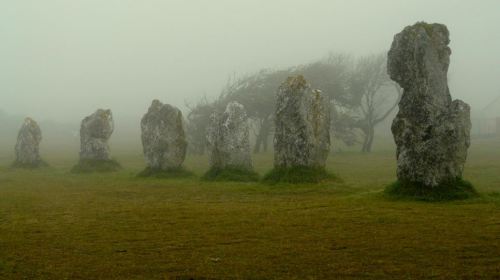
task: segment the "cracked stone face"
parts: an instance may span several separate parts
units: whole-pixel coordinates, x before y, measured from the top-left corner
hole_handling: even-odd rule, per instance
[[[181,167],[185,159],[187,150],[187,142],[184,127],[182,113],[178,108],[167,104],[162,104],[159,100],[154,100],[151,105],[148,111],[143,117],[141,121],[142,141],[144,154],[147,166],[150,168],[160,170],[168,170],[177,169]]]
[[[95,113],[83,119],[81,123],[80,134],[81,147],[80,150],[80,160],[111,160],[110,150],[109,148],[108,141],[112,134],[114,129],[114,124],[111,110],[98,109]]]
[[[471,126],[469,105],[460,100],[452,100],[447,81],[447,73],[450,62],[449,33],[446,25],[438,24],[417,23],[413,26],[409,26],[395,36],[390,50],[388,54],[388,73],[392,79],[400,85],[405,91],[399,104],[399,111],[392,125],[392,131],[397,148],[397,175],[399,180],[418,183],[432,187],[461,178],[466,160],[468,147],[470,146],[470,132]]]
[[[216,169],[233,168],[251,171],[253,170],[250,149],[248,116],[243,105],[237,102],[230,102],[223,113],[217,112],[213,113],[210,120],[210,125],[207,131],[207,139],[209,151],[209,155],[210,167]]]
[[[19,131],[17,140],[15,148],[15,156],[16,154],[15,164],[26,166],[37,166],[40,164],[41,160],[39,153],[39,145],[42,139],[41,131],[38,125],[34,120],[30,118],[26,118],[23,123]]]
[[[274,140],[275,158],[275,167],[280,168],[284,168],[300,166],[318,168],[324,168],[330,149],[330,118],[329,107],[320,90],[313,90],[307,82],[301,75],[294,77],[290,77],[278,88],[275,121],[275,136]]]

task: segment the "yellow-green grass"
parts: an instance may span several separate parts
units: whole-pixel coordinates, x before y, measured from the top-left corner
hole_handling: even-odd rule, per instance
[[[116,173],[72,174],[70,170],[77,160],[76,155],[46,151],[43,155],[51,166],[37,170],[9,169],[11,158],[7,155],[0,157],[0,279],[177,279],[203,278],[210,279],[322,279],[341,278],[416,279],[425,278],[448,279],[500,279],[500,139],[474,140],[464,178],[474,184],[481,197],[463,201],[435,203],[391,200],[383,195],[384,188],[395,180],[395,161],[393,152],[385,151],[367,155],[351,152],[331,155],[327,169],[341,179],[316,185],[270,185],[258,183],[206,182],[196,177],[176,179],[138,178],[137,174],[145,168],[139,149],[129,151],[118,149],[114,155],[124,168]],[[208,169],[207,158],[189,156],[185,167],[200,177]],[[272,155],[259,155],[254,157],[256,171],[262,175],[272,168]]]

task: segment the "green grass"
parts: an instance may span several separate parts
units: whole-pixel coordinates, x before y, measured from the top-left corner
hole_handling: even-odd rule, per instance
[[[191,172],[182,167],[178,168],[165,170],[159,169],[155,169],[148,167],[147,168],[140,172],[137,176],[140,178],[150,177],[157,178],[169,179],[180,178],[186,178],[193,177],[194,173]]]
[[[478,197],[466,200],[432,203],[410,200],[386,199],[383,188],[395,181],[396,165],[393,152],[376,152],[370,155],[350,152],[331,155],[326,168],[341,177],[343,181],[325,181],[315,184],[287,184],[271,185],[258,182],[215,182],[199,180],[208,168],[208,158],[189,156],[184,166],[197,175],[189,178],[138,178],[137,173],[145,167],[140,149],[114,147],[114,155],[124,165],[121,170],[111,173],[74,174],[70,172],[77,154],[43,150],[51,168],[27,170],[8,168],[12,160],[8,153],[0,153],[0,279],[177,279],[306,279],[500,279],[500,144],[499,139],[473,141],[464,177],[473,183],[479,193]],[[262,175],[273,167],[272,155],[258,155],[253,158],[256,171]]]
[[[277,184],[282,183],[293,184],[318,183],[329,180],[331,181],[336,179],[335,176],[328,172],[323,168],[314,168],[302,166],[297,167],[283,168],[274,168],[263,177],[263,182],[271,184]]]
[[[462,200],[477,197],[478,193],[477,192],[471,183],[458,177],[455,181],[447,182],[435,187],[429,187],[422,184],[407,182],[396,181],[396,182],[388,186],[385,190],[385,194],[391,198],[404,199],[411,199],[423,201],[433,202],[457,200]]]
[[[202,179],[206,181],[232,182],[255,182],[259,181],[259,174],[255,172],[244,169],[236,168],[228,168],[221,169],[217,168],[210,168],[203,176]]]
[[[84,159],[80,159],[78,163],[72,168],[71,172],[76,173],[82,173],[105,172],[113,172],[117,171],[121,169],[121,165],[115,160],[96,160]]]
[[[41,160],[39,160],[39,161],[33,164],[29,164],[18,162],[19,161],[14,161],[11,165],[12,168],[31,169],[33,169],[46,167],[50,166],[45,161]]]

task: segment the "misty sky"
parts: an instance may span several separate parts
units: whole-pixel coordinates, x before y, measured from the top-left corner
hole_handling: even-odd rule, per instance
[[[465,1],[379,0],[375,1],[293,0],[81,0],[0,0],[0,108],[10,113],[60,121],[76,121],[89,114],[97,108],[111,108],[116,115],[141,116],[154,98],[183,108],[185,101],[193,102],[205,94],[210,97],[216,97],[230,75],[251,73],[262,68],[276,68],[311,62],[333,51],[361,55],[388,50],[394,35],[408,25],[421,21],[446,23],[451,33],[452,62],[449,75],[452,95],[470,103],[476,111],[500,94],[500,0]]]

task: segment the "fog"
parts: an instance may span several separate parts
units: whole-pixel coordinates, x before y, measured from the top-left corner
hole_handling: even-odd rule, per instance
[[[185,103],[194,102],[203,96],[216,97],[230,76],[251,73],[263,68],[281,68],[310,62],[325,56],[330,52],[364,55],[388,50],[394,35],[405,27],[418,21],[446,23],[450,31],[452,54],[449,76],[452,95],[469,103],[476,112],[500,94],[500,29],[500,1],[435,1],[409,0],[361,1],[305,0],[301,1],[281,0],[270,1],[258,0],[177,1],[95,0],[76,1],[58,0],[5,0],[0,2],[0,109],[11,114],[61,122],[77,122],[97,108],[112,108],[117,126],[121,119],[139,119],[154,98],[184,108]]]

